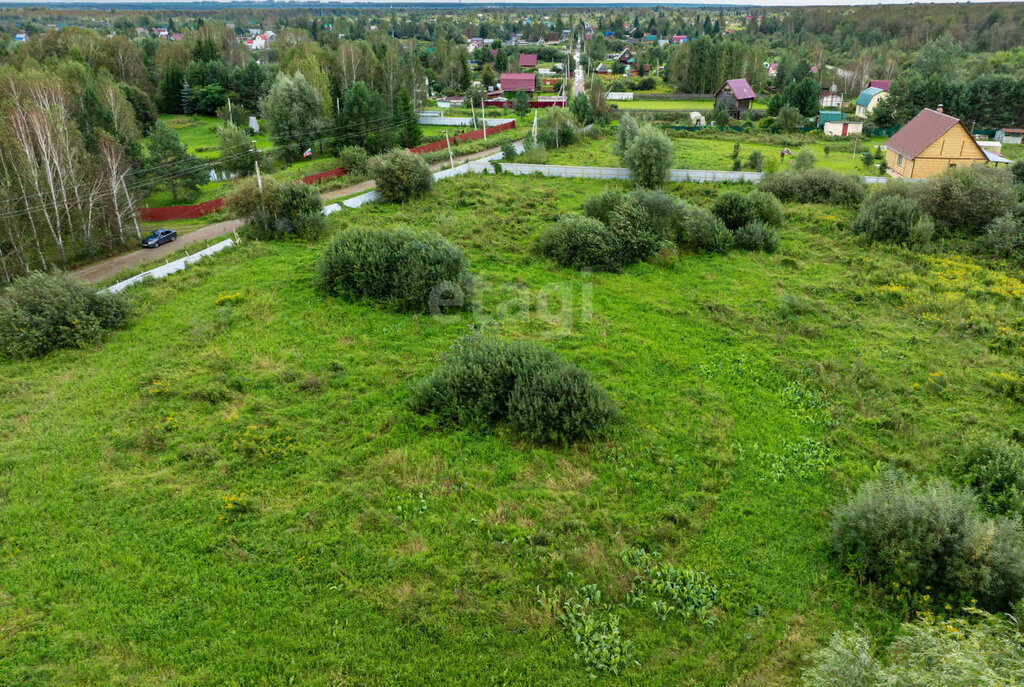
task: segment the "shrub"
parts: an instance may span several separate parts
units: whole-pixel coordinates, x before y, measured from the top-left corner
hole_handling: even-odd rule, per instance
[[[754,208],[754,217],[758,220],[766,225],[777,227],[783,226],[784,222],[784,213],[783,208],[779,200],[774,195],[759,190],[755,190],[747,194],[747,198],[752,204]]]
[[[1024,246],[1024,227],[1013,213],[1008,213],[995,218],[986,228],[985,233],[980,240],[980,244],[986,252],[1002,257],[1011,257],[1018,253]]]
[[[854,632],[836,632],[825,647],[811,656],[811,666],[804,672],[802,684],[806,687],[883,687],[897,685],[912,687],[1000,687],[1024,683],[1024,634],[1020,623],[1013,616],[999,617],[976,609],[966,618],[940,618],[926,612],[913,622],[903,622],[896,637],[885,649],[885,661],[873,658],[870,637]]]
[[[502,160],[506,162],[513,162],[519,154],[515,146],[512,142],[507,141],[501,144],[500,148],[502,155]]]
[[[966,605],[968,599],[976,598],[984,608],[1003,609],[1019,597],[1024,579],[1024,541],[1019,523],[1006,519],[990,520],[978,514],[978,498],[967,489],[953,487],[939,479],[923,486],[898,473],[888,473],[863,485],[849,503],[836,509],[833,518],[833,548],[840,561],[859,576],[878,583],[886,590],[899,589],[901,594],[927,594],[959,606]]]
[[[366,150],[360,146],[351,145],[341,146],[337,153],[341,166],[351,173],[360,173],[366,171],[368,164],[368,154]]]
[[[986,511],[998,515],[1024,515],[1024,449],[1021,445],[998,436],[982,435],[965,444],[959,457],[955,462],[954,469],[961,482],[970,487],[977,494]]]
[[[42,356],[55,349],[81,347],[98,340],[106,330],[122,327],[131,311],[126,302],[120,295],[100,293],[66,275],[58,274],[35,273],[18,281],[0,293],[0,356],[15,358]]]
[[[472,290],[472,281],[467,271],[466,262],[460,249],[442,237],[399,229],[354,228],[342,232],[326,247],[317,264],[316,281],[319,290],[331,295],[349,293],[390,302],[405,310],[438,313],[442,307],[468,307]]]
[[[677,237],[678,244],[687,246],[697,252],[726,253],[733,244],[733,236],[724,223],[709,210],[693,206],[687,206]]]
[[[555,260],[559,265],[572,268],[617,271],[625,265],[619,237],[600,221],[592,217],[570,214],[562,217],[558,223],[548,229],[541,235],[538,245],[541,252]]]
[[[774,195],[781,200],[808,203],[826,203],[840,205],[857,205],[862,201],[865,193],[863,185],[858,178],[843,175],[828,169],[816,168],[804,172],[789,170],[770,175],[763,179],[760,185],[761,189]]]
[[[783,219],[783,211],[779,200],[773,195],[760,191],[756,191],[746,194],[733,191],[727,191],[719,195],[712,207],[712,212],[721,219],[728,229],[735,231],[741,227],[755,221],[768,225],[781,226]]]
[[[922,218],[921,206],[914,199],[896,195],[886,195],[879,200],[866,203],[861,209],[852,227],[855,232],[863,234],[873,241],[881,241],[893,243],[908,243],[913,229]]]
[[[433,185],[433,177],[428,165],[424,159],[403,149],[395,149],[372,160],[371,169],[376,181],[376,189],[385,200],[394,203],[404,203],[429,192]]]
[[[663,132],[651,125],[643,125],[622,155],[623,163],[631,170],[633,183],[644,188],[654,188],[668,181],[673,151],[671,142]]]
[[[746,163],[747,168],[758,172],[762,171],[764,164],[764,158],[762,152],[758,150],[753,150],[748,156]]]
[[[616,190],[610,190],[603,193],[589,197],[584,201],[583,212],[586,216],[593,218],[603,223],[608,224],[610,220],[611,213],[622,204],[626,196],[623,192]]]
[[[794,159],[794,169],[801,171],[805,171],[814,167],[816,163],[816,157],[810,149],[803,148],[797,153]]]
[[[616,416],[617,410],[606,394],[585,371],[567,363],[555,354],[536,344],[473,337],[460,342],[447,353],[434,373],[418,385],[413,392],[412,408],[419,413],[432,412],[449,421],[467,424],[509,422],[513,430],[535,440],[563,443],[599,436]]]
[[[263,189],[261,193],[257,180],[251,178],[244,181],[227,197],[226,206],[232,214],[245,220],[244,232],[258,240],[272,240],[292,237],[308,240],[316,239],[321,236],[327,224],[322,213],[322,203],[319,193],[312,187],[297,181],[287,182],[278,182],[266,175],[262,180]]]
[[[751,251],[763,251],[767,253],[773,253],[778,249],[779,239],[777,231],[773,228],[766,226],[760,221],[755,220],[739,228],[734,235],[734,244],[741,249]]]
[[[923,210],[930,214],[940,226],[946,230],[971,235],[980,235],[993,220],[1015,204],[1016,194],[1010,174],[980,165],[952,168],[920,185],[919,198]]]
[[[672,198],[661,192],[634,191],[626,196],[622,203],[612,211],[609,217],[608,227],[617,238],[624,264],[646,259],[656,252],[663,240],[667,238],[671,227],[677,223],[678,205]]]
[[[635,118],[629,114],[624,114],[619,121],[617,128],[616,151],[619,155],[623,155],[639,131],[639,126]]]

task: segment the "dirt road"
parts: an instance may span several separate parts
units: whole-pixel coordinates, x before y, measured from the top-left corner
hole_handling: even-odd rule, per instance
[[[148,262],[158,262],[163,258],[191,244],[232,233],[243,225],[240,220],[228,220],[204,226],[179,236],[177,240],[152,249],[141,249],[88,265],[72,272],[72,276],[84,282],[95,283],[111,278],[124,270],[136,268]],[[370,180],[327,192],[321,195],[324,200],[328,200],[365,192],[375,188],[375,181]],[[492,148],[475,153],[454,157],[456,165],[462,162],[488,156],[500,151],[500,148]],[[431,165],[431,169],[435,171],[448,167],[449,163],[445,161]]]

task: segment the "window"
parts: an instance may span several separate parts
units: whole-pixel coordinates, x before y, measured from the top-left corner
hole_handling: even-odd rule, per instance
[[[904,162],[904,156],[902,155],[898,155],[897,161],[897,165],[899,166],[903,166]]]

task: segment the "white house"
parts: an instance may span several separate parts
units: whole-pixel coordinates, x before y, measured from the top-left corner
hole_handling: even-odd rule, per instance
[[[855,102],[856,108],[856,117],[866,118],[874,109],[880,101],[888,96],[888,91],[877,87],[870,87],[863,90],[858,96]]]
[[[859,121],[826,121],[823,126],[823,131],[826,136],[846,137],[852,135],[861,135],[863,128],[863,122]]]

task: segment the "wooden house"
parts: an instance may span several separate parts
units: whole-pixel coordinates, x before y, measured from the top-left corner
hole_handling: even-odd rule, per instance
[[[959,120],[942,112],[942,105],[935,110],[926,108],[913,118],[886,142],[886,155],[887,169],[890,176],[912,179],[925,178],[940,174],[951,167],[986,163],[993,160],[978,144]]]
[[[715,108],[724,103],[728,108],[732,118],[739,119],[742,113],[751,107],[756,96],[750,85],[745,78],[727,80],[723,86],[714,94]]]

